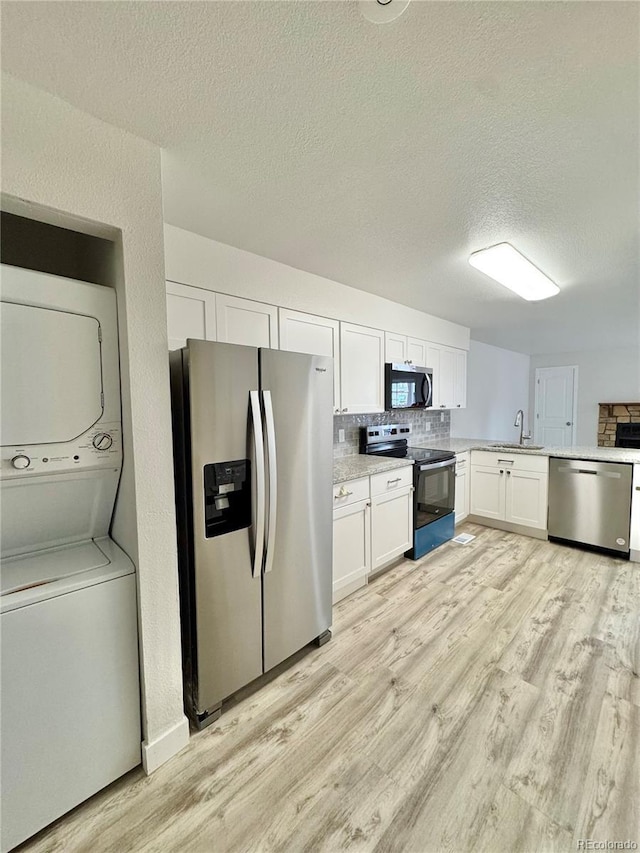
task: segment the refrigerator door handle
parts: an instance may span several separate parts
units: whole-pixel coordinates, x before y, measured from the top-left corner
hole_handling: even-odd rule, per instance
[[[252,573],[254,578],[259,577],[261,573],[264,551],[265,517],[266,511],[265,488],[265,462],[262,421],[258,390],[250,391],[250,405],[252,417],[253,434],[256,470],[256,516],[254,520],[255,530],[254,555]]]
[[[263,392],[267,447],[267,451],[269,475],[269,501],[266,548],[265,573],[271,572],[273,566],[274,547],[277,513],[277,473],[276,452],[275,429],[271,393],[268,389]]]

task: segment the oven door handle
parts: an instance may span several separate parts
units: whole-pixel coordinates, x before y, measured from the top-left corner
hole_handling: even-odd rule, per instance
[[[451,460],[446,460],[441,462],[424,464],[419,466],[419,471],[426,471],[439,469],[441,468],[455,466],[456,462],[455,458]]]

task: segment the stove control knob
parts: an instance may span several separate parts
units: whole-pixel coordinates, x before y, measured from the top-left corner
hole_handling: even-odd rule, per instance
[[[102,451],[108,450],[113,444],[113,439],[111,435],[107,433],[98,433],[93,439],[93,445],[95,449]]]
[[[16,469],[25,469],[29,467],[31,463],[30,457],[20,454],[12,458],[11,461],[12,466]]]

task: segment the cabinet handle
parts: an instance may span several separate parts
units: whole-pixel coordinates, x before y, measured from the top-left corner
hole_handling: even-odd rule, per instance
[[[349,410],[346,407],[342,409],[342,412],[346,412]]]
[[[507,470],[507,476],[510,476],[511,472],[510,470]]]
[[[334,496],[334,500],[337,500],[345,497],[350,496],[354,493],[353,492],[341,488],[339,492],[335,495]]]
[[[510,465],[514,465],[514,460],[500,459],[498,459],[498,464]]]
[[[461,407],[461,404],[457,404],[456,403],[457,407]]]
[[[401,481],[401,479],[402,478],[398,477],[394,479],[392,479],[387,481],[387,485],[391,485],[393,484]]]
[[[503,475],[504,474],[504,470],[502,469],[500,469],[500,475]]]
[[[445,404],[441,404],[440,407],[441,408],[446,408],[446,405]]]

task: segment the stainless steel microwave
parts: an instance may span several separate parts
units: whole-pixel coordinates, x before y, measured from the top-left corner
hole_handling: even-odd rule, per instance
[[[433,403],[433,372],[431,368],[421,367],[405,364],[398,364],[386,363],[385,368],[385,410],[404,409],[422,409],[431,407]]]

